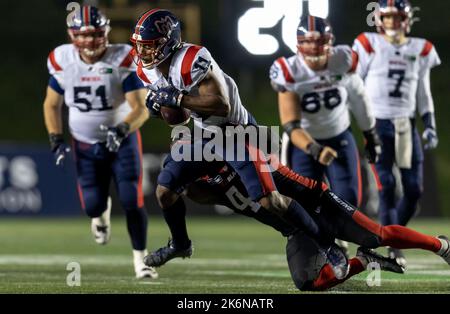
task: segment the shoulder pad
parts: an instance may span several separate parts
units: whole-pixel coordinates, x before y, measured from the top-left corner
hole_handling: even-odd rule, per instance
[[[290,66],[288,62],[285,57],[281,57],[275,60],[270,69],[270,74],[271,84],[275,91],[279,92],[283,92],[288,90],[288,85],[295,83],[291,70]]]
[[[357,44],[358,43],[364,50],[367,54],[370,54],[375,52],[375,50],[373,48],[373,40],[374,34],[372,33],[361,33],[355,40],[354,45],[354,49],[356,50],[357,48],[355,47]]]
[[[72,44],[66,44],[57,47],[49,53],[47,61],[49,71],[52,75],[58,72],[63,71],[66,66],[70,63],[74,61],[74,51],[75,49]]]
[[[204,47],[195,45],[188,45],[184,54],[182,58],[180,72],[181,70],[181,76],[183,83],[186,88],[193,86],[197,84],[205,77],[209,70],[212,62],[212,57],[208,50]]]

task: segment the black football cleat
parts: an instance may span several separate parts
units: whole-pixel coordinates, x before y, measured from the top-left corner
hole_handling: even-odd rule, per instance
[[[169,239],[167,246],[162,247],[155,251],[144,257],[144,264],[151,267],[159,267],[163,265],[169,261],[174,258],[180,257],[184,259],[185,258],[189,258],[192,256],[193,248],[192,243],[193,242],[189,241],[189,246],[184,249],[179,249],[174,246],[172,239]]]
[[[371,263],[377,263],[380,267],[381,270],[402,274],[405,273],[405,267],[399,263],[396,258],[385,257],[380,254],[376,253],[374,250],[362,247],[358,247],[356,256],[361,258],[361,257],[366,259],[368,264]]]

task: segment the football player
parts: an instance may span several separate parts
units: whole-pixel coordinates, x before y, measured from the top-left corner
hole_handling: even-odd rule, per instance
[[[54,154],[57,165],[62,165],[69,150],[63,139],[62,110],[63,101],[69,108],[69,125],[76,164],[78,191],[82,207],[88,216],[92,218],[91,227],[96,243],[106,244],[110,238],[111,229],[110,222],[111,203],[108,199],[110,182],[114,180],[121,204],[125,211],[128,230],[132,243],[134,269],[137,278],[158,278],[157,272],[143,263],[143,257],[148,254],[146,249],[147,229],[147,215],[144,205],[142,186],[142,157],[141,138],[138,128],[148,119],[148,111],[145,105],[146,91],[135,72],[135,65],[132,61],[132,47],[124,44],[108,44],[109,20],[95,6],[83,6],[68,23],[68,33],[72,42],[57,47],[49,55],[47,63],[50,75],[44,106],[45,123],[49,134],[51,149]]]
[[[241,103],[237,87],[233,79],[223,72],[206,48],[181,41],[180,21],[171,12],[161,9],[154,9],[145,13],[139,18],[131,38],[138,56],[138,75],[150,90],[148,99],[150,108],[155,105],[173,108],[185,108],[190,110],[196,127],[217,134],[218,128],[233,125],[256,127],[256,121]],[[230,146],[221,146],[213,153],[228,161],[230,166],[236,170],[253,200],[269,210],[277,213],[294,225],[301,227],[324,242],[329,239],[320,239],[321,234],[317,225],[300,205],[292,198],[282,195],[277,191],[270,172],[265,172],[260,169],[268,166],[258,148],[253,146],[249,142],[241,143],[242,147],[237,147],[235,142]],[[191,256],[192,246],[186,231],[185,214],[185,204],[180,195],[186,185],[196,178],[196,168],[191,165],[203,166],[201,161],[176,160],[169,154],[159,175],[156,195],[172,235],[172,241],[162,252],[161,259],[170,259],[173,255]],[[192,156],[198,144],[202,150],[205,141],[201,138],[194,140],[192,144],[182,145],[180,150]],[[244,157],[241,162],[236,154],[244,148]],[[225,150],[235,152],[230,159]],[[148,260],[148,265],[154,264]]]
[[[433,101],[430,88],[430,70],[441,63],[433,44],[422,38],[407,37],[413,21],[413,10],[408,0],[380,0],[376,16],[378,33],[362,33],[356,38],[353,48],[359,55],[358,72],[364,80],[367,93],[373,107],[377,131],[381,139],[383,148],[379,161],[375,164],[381,184],[379,214],[382,225],[399,224],[405,226],[414,214],[423,190],[423,153],[415,119],[416,111],[421,116],[425,130],[422,135],[425,149],[434,149],[438,144]],[[397,200],[395,196],[396,181],[392,171],[394,165],[399,167],[404,196]],[[402,263],[406,262],[401,251],[391,249],[390,254],[399,258]]]
[[[285,131],[284,141],[286,157],[282,162],[289,165],[296,172],[319,181],[326,176],[334,193],[354,206],[360,205],[362,193],[359,154],[358,149],[351,131],[349,111],[353,113],[366,139],[366,150],[369,161],[375,162],[381,150],[380,143],[375,131],[375,120],[372,115],[369,103],[364,91],[364,85],[360,77],[355,72],[359,57],[347,45],[333,46],[334,38],[331,27],[327,20],[313,16],[307,16],[302,18],[297,29],[298,53],[288,58],[281,57],[274,62],[270,70],[271,84],[278,94],[280,121]]]
[[[450,241],[444,236],[434,237],[426,235],[405,227],[397,225],[383,227],[367,217],[354,207],[336,195],[324,184],[320,184],[316,181],[299,175],[280,163],[278,169],[274,172],[273,177],[278,190],[282,193],[296,199],[308,212],[323,230],[334,238],[345,240],[360,245],[354,258],[349,260],[349,272],[341,278],[336,277],[331,258],[326,254],[327,248],[300,230],[287,223],[278,216],[271,213],[249,198],[247,190],[235,171],[224,162],[216,162],[203,166],[207,174],[200,177],[187,187],[187,196],[197,202],[207,204],[219,204],[224,205],[232,209],[237,213],[251,217],[274,228],[288,239],[286,250],[287,260],[292,279],[299,290],[324,290],[332,287],[367,269],[368,264],[374,262],[379,264],[382,270],[400,273],[404,273],[404,268],[397,263],[396,259],[383,257],[370,249],[388,245],[397,248],[418,248],[433,252],[440,256],[450,265]],[[156,256],[160,255],[162,249],[151,254]]]

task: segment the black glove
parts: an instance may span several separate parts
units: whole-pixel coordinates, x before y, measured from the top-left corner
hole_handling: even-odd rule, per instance
[[[365,142],[365,153],[367,160],[368,158],[369,163],[374,163],[378,162],[379,157],[381,153],[381,141],[377,134],[374,127],[372,129],[363,132],[366,141]]]
[[[66,154],[70,152],[70,148],[64,141],[62,134],[58,134],[52,133],[50,135],[49,133],[49,138],[51,149],[54,155],[55,161],[56,166],[61,167],[64,165],[64,161],[66,156]]]
[[[324,148],[324,146],[316,142],[311,142],[307,147],[307,154],[311,155],[312,156],[314,160],[319,161],[320,156],[322,151]]]
[[[150,115],[150,117],[155,118],[162,118],[160,110],[160,105],[156,103],[151,99],[154,94],[154,91],[150,90],[149,90],[146,96],[145,101],[146,107],[148,108]]]
[[[106,132],[106,148],[111,152],[116,152],[118,151],[123,140],[128,136],[129,130],[130,128],[128,123],[124,122],[123,122],[114,127],[108,127],[104,125],[100,125],[100,129],[105,132]]]
[[[183,93],[172,85],[167,85],[169,86],[159,88],[156,92],[155,90],[150,97],[151,100],[161,106],[171,107],[174,108],[178,108],[181,106],[181,102],[183,97]]]

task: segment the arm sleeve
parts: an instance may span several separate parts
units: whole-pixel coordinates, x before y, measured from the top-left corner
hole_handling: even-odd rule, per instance
[[[356,71],[363,80],[366,78],[372,58],[374,52],[372,47],[366,35],[361,33],[355,40],[352,49],[357,53],[358,57],[358,64],[356,68]]]
[[[439,65],[441,62],[439,57],[434,47],[430,42],[426,42],[423,50],[421,54],[421,69],[419,75],[416,97],[417,105],[417,109],[421,117],[428,112],[434,113],[434,104],[431,92],[430,81],[430,73],[432,68]]]
[[[125,93],[139,89],[144,88],[146,87],[144,85],[137,75],[136,72],[132,72],[123,80],[122,85],[122,89],[124,93]]]
[[[61,95],[64,95],[64,89],[62,89],[58,82],[53,75],[51,75],[49,80],[48,85],[49,86],[56,92]]]
[[[356,74],[349,74],[347,86],[349,101],[349,108],[356,120],[360,129],[366,131],[372,129],[375,125],[375,119],[373,115],[369,100],[365,92],[364,84],[360,76]]]
[[[434,113],[434,104],[431,92],[430,83],[430,70],[429,68],[423,71],[419,77],[416,96],[417,104],[417,108],[420,116],[423,116],[426,112]]]
[[[51,51],[47,59],[47,63],[48,71],[51,77],[50,80],[54,80],[51,86],[49,80],[49,84],[53,89],[56,85],[57,84],[60,89],[64,91],[64,74],[63,69],[60,64],[61,64],[59,53],[56,48],[55,50]],[[58,90],[54,88],[57,92],[59,91]]]

